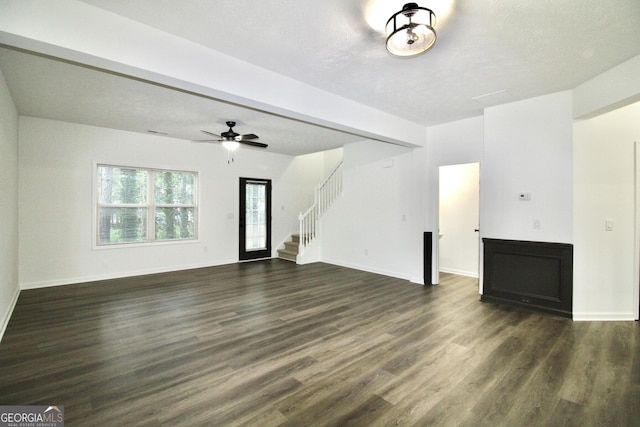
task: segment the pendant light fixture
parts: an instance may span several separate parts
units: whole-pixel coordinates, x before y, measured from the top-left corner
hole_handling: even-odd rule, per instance
[[[387,50],[393,55],[405,57],[414,56],[425,52],[433,46],[436,40],[435,23],[435,15],[433,11],[427,8],[418,6],[417,3],[406,3],[400,11],[391,16],[386,25],[385,30],[387,36],[386,43]]]

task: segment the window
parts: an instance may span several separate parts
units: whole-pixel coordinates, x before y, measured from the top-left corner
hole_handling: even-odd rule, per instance
[[[196,238],[196,220],[197,214],[196,194],[197,174],[193,172],[172,171],[101,165],[97,166],[97,245],[155,242]]]

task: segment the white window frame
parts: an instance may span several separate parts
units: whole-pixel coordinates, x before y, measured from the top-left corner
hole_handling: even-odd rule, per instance
[[[197,171],[168,168],[159,168],[106,163],[94,163],[93,184],[94,201],[93,206],[94,249],[122,247],[174,244],[198,242],[199,216],[199,175]],[[124,204],[100,203],[99,199],[98,176],[99,167],[134,169],[145,171],[147,175],[147,185],[146,204]],[[146,240],[126,242],[100,243],[99,211],[103,207],[123,207],[146,208]],[[193,204],[172,205],[168,204],[156,204],[154,195],[155,187],[155,173],[172,172],[194,174]],[[194,237],[174,239],[156,239],[155,220],[156,208],[194,208]]]

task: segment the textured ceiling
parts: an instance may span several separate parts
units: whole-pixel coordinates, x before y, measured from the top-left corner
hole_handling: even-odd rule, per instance
[[[224,123],[229,120],[236,121],[235,131],[242,134],[253,133],[259,135],[260,141],[269,145],[268,152],[292,155],[300,155],[340,147],[347,143],[362,140],[360,137],[268,114],[234,105],[97,70],[9,49],[0,49],[0,66],[17,108],[23,115],[145,133],[150,130],[165,133],[172,137],[190,140],[211,139],[199,130],[205,130],[218,134],[228,129]]]
[[[456,1],[446,22],[437,26],[438,40],[433,50],[417,58],[402,59],[389,56],[384,47],[384,36],[368,27],[365,18],[367,9],[376,2],[357,0],[271,0],[258,2],[246,0],[199,1],[145,0],[83,0],[89,3],[174,34],[246,61],[424,125],[431,125],[481,114],[482,106],[473,101],[473,97],[505,89],[514,100],[570,89],[640,53],[640,0],[560,0],[532,1],[492,0]],[[400,10],[405,1],[379,0]],[[423,0],[419,4],[427,7],[450,0]]]
[[[134,0],[82,0],[86,3],[178,36],[355,101],[426,126],[479,115],[484,107],[570,89],[635,56],[640,54],[640,0],[556,0],[534,1],[496,0],[423,0],[418,3],[438,11],[449,9],[447,17],[440,13],[437,24],[438,40],[434,48],[422,56],[406,59],[391,57],[384,48],[384,36],[366,23],[371,11],[380,4],[390,10],[399,10],[405,1],[387,0],[265,0],[260,2],[245,0]],[[193,139],[199,128],[220,132],[224,121],[232,118],[251,127],[237,129],[240,133],[255,132],[276,152],[297,154],[331,148],[361,138],[148,84],[63,63],[46,64],[44,59],[6,51],[0,55],[0,65],[21,113],[25,114],[137,131],[156,129],[180,138]],[[378,20],[387,21],[386,11]]]

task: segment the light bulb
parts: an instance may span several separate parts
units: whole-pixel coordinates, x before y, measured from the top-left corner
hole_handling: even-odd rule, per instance
[[[237,141],[233,140],[223,140],[222,143],[223,147],[230,151],[233,151],[238,148],[240,144]]]
[[[415,42],[419,40],[419,36],[416,34],[410,29],[408,29],[407,32],[407,44],[411,45],[415,43]]]

